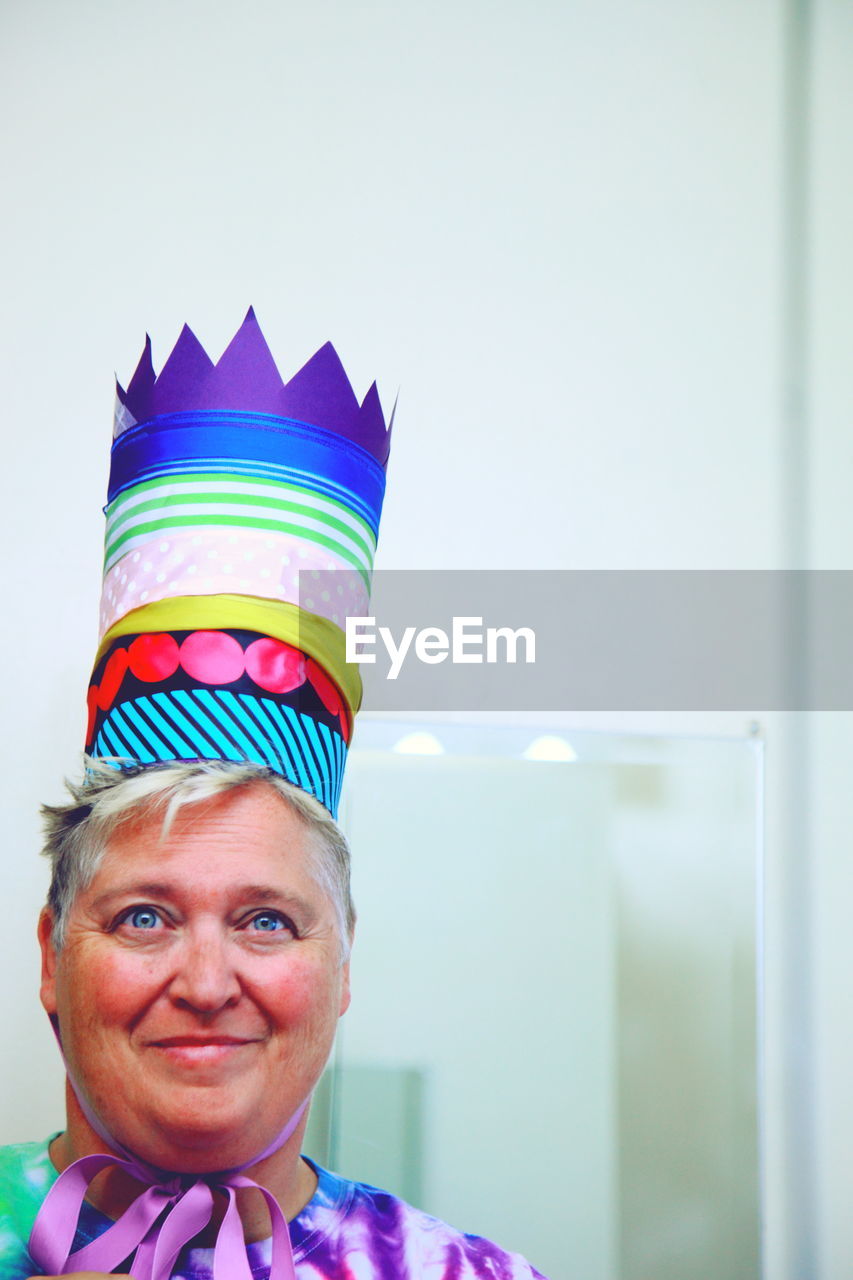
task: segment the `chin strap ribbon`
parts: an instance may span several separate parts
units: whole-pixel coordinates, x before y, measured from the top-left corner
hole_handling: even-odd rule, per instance
[[[214,1191],[222,1192],[228,1199],[214,1249],[213,1280],[252,1280],[236,1196],[238,1188],[255,1188],[264,1196],[272,1224],[272,1254],[270,1280],[296,1280],[287,1222],[277,1201],[271,1192],[243,1174],[243,1170],[279,1149],[294,1132],[307,1106],[306,1101],[271,1145],[258,1157],[234,1170],[204,1175],[169,1175],[132,1155],[96,1154],[81,1157],[62,1172],[40,1208],[29,1239],[29,1254],[44,1274],[63,1275],[83,1270],[109,1272],[132,1257],[130,1275],[136,1280],[169,1280],[181,1250],[209,1224],[214,1211]],[[72,1253],[72,1247],[82,1206],[90,1182],[107,1167],[120,1167],[135,1179],[147,1185],[120,1218],[92,1242]]]

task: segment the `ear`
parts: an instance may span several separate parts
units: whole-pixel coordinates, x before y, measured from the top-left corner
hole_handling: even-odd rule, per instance
[[[349,1007],[351,999],[350,980],[350,962],[348,958],[344,963],[341,970],[341,994],[339,1010],[339,1016],[343,1015]]]
[[[55,1016],[57,1011],[56,992],[57,953],[53,939],[55,920],[51,908],[45,906],[40,915],[38,925],[38,938],[42,956],[40,997],[45,1011],[51,1016]]]

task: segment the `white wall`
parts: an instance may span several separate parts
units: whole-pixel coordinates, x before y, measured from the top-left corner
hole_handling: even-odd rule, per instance
[[[810,363],[811,464],[809,495],[812,564],[819,568],[850,569],[853,543],[853,506],[850,499],[853,464],[853,363],[850,352],[850,313],[853,294],[853,184],[849,141],[853,135],[853,98],[850,91],[850,68],[853,51],[853,9],[834,0],[822,0],[816,11],[813,75],[814,80],[810,297],[808,358]],[[850,997],[851,947],[850,919],[853,890],[851,759],[853,755],[853,719],[848,712],[813,717],[811,799],[814,880],[812,911],[818,1228],[821,1245],[821,1276],[841,1280],[853,1272],[853,1230],[849,1210],[853,1165],[853,1115],[850,1104],[850,1082],[853,1077],[853,1010]]]
[[[796,490],[785,486],[782,409],[784,0],[565,0],[345,4],[202,0],[6,0],[0,11],[3,206],[0,228],[0,345],[5,413],[1,516],[6,542],[5,841],[1,876],[16,967],[1,997],[7,1021],[29,1006],[36,974],[29,923],[45,884],[35,858],[34,808],[76,764],[88,663],[94,649],[100,532],[110,426],[112,367],[129,376],[147,326],[161,361],[186,318],[218,352],[252,301],[286,372],[331,336],[361,392],[376,375],[386,404],[403,385],[380,563],[388,567],[776,567],[784,563]],[[846,347],[850,268],[849,100],[850,10],[836,0],[818,0],[816,58],[812,493],[814,554],[820,563],[847,565],[850,377]],[[826,1280],[849,1273],[853,1236],[846,1208],[851,1120],[838,1120],[853,1054],[844,977],[849,961],[846,779],[831,737],[816,737],[815,770],[822,769],[814,900],[815,1040],[806,1043],[818,1091],[819,1236]],[[810,1096],[791,1088],[792,1007],[783,978],[791,947],[790,851],[769,846],[767,1083],[768,1275],[782,1279],[818,1246],[791,1179],[810,1134]],[[15,1100],[6,1131],[35,1132],[37,1113],[58,1109],[57,1076],[39,1061],[35,1094],[31,1053],[12,1055],[2,1095]]]

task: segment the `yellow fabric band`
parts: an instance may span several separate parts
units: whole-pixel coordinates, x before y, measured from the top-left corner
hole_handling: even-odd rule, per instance
[[[339,688],[353,718],[362,701],[362,684],[358,666],[345,660],[345,637],[340,628],[328,620],[303,610],[294,604],[241,595],[220,594],[215,596],[172,597],[142,606],[125,615],[105,633],[98,650],[95,666],[115,639],[129,634],[177,631],[238,629],[255,631],[294,646],[318,662]]]

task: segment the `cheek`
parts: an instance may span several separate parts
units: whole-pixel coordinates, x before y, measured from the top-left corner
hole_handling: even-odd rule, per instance
[[[308,960],[295,959],[286,968],[275,975],[265,974],[261,985],[255,987],[257,998],[263,1002],[277,1024],[283,1028],[312,1027],[336,1016],[340,997],[340,973],[312,963]]]
[[[69,963],[61,965],[57,975],[57,996],[60,1020],[67,1011],[77,1028],[85,1027],[87,1035],[113,1025],[124,1025],[138,1016],[155,995],[158,988],[157,968],[150,960],[120,952],[103,953],[98,951],[69,959]]]

